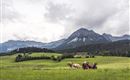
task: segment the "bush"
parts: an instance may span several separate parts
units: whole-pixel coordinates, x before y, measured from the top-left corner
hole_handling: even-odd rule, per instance
[[[60,62],[63,58],[62,56],[53,56],[55,55],[51,56],[51,58],[52,60]]]
[[[130,51],[127,55],[127,57],[130,57]]]
[[[22,60],[22,55],[19,54],[16,58],[15,61],[18,62]]]
[[[58,63],[59,62],[63,59],[62,56],[58,56],[57,59]]]
[[[57,59],[57,57],[53,55],[51,57],[52,60],[56,61]]]
[[[94,58],[96,56],[92,55],[91,54],[90,58]]]
[[[66,58],[74,58],[74,55],[64,55],[61,57]]]
[[[91,56],[87,55],[86,54],[85,58],[89,58]]]
[[[65,59],[61,56],[54,56],[54,55],[50,57],[48,56],[33,57],[29,56],[25,57],[21,55],[18,55],[15,60],[17,62],[25,61],[29,60],[33,60],[46,59],[60,62],[62,59]]]
[[[18,55],[15,60],[17,62],[23,61],[32,60],[45,59],[51,59],[51,57],[46,56],[34,57],[29,56],[25,57],[21,56],[23,55]]]

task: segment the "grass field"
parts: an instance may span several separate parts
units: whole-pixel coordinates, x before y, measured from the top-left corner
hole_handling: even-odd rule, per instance
[[[75,58],[65,59],[60,62],[56,62],[51,60],[35,60],[19,62],[14,62],[16,55],[11,55],[13,56],[1,56],[0,59],[0,80],[130,80],[130,58],[126,57],[112,57],[106,56],[108,57],[97,56],[94,58]],[[72,61],[75,63],[83,64],[82,63],[83,61],[87,61],[91,63],[96,62],[98,63],[97,67],[99,68],[96,70],[90,70],[74,69],[70,69],[67,65],[68,62]],[[45,55],[49,56],[54,55],[59,55],[61,54],[45,53],[34,53],[30,55],[33,56],[38,56]]]

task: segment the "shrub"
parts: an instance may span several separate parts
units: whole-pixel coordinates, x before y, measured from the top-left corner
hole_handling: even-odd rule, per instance
[[[15,61],[18,62],[22,60],[22,55],[19,54],[16,58]]]
[[[86,54],[85,58],[89,58],[91,56],[87,55]]]
[[[127,55],[127,57],[130,57],[130,51]]]
[[[57,59],[58,63],[59,62],[63,59],[62,56],[58,56]]]
[[[94,58],[96,56],[92,55],[91,54],[90,58]]]
[[[21,56],[23,55],[18,55],[15,60],[17,62],[23,61],[32,60],[45,59],[51,59],[51,57],[46,56],[34,57],[29,56],[25,57]]]
[[[74,55],[64,55],[61,57],[66,58],[74,58]]]
[[[51,57],[52,60],[56,61],[57,59],[57,57],[53,55]]]

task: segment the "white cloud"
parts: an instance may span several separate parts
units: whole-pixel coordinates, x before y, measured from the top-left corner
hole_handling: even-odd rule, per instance
[[[125,11],[121,11],[110,17],[106,20],[102,26],[103,26],[102,30],[108,33],[111,33],[115,35],[128,34],[129,32],[129,20],[128,16],[129,16],[128,10],[123,10]]]
[[[129,8],[129,6],[128,1],[130,0],[54,0],[6,0],[2,0],[1,10],[2,8],[2,14],[0,23],[2,23],[3,24],[1,30],[3,36],[2,37],[2,42],[5,41],[12,39],[17,40],[34,40],[38,41],[47,42],[54,41],[63,38],[68,37],[72,32],[81,27],[84,26],[85,28],[92,29],[99,33],[105,33],[103,32],[109,33],[115,35],[119,35],[128,34],[129,22],[129,17],[128,19],[129,13],[128,14]]]

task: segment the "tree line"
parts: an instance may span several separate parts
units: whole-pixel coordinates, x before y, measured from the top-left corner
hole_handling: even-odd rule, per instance
[[[42,52],[55,53],[55,52],[56,51],[45,48],[31,47],[25,47],[23,48],[18,48],[9,52],[1,53],[0,56],[13,55],[13,54],[22,53],[27,53],[38,52]]]
[[[95,44],[94,44],[82,46],[74,48],[68,49],[58,50],[58,51],[63,53],[64,52],[70,53],[77,52],[87,52],[92,54],[95,55],[110,56],[125,56],[130,57],[130,40],[122,40],[124,41],[120,41],[109,43]]]

